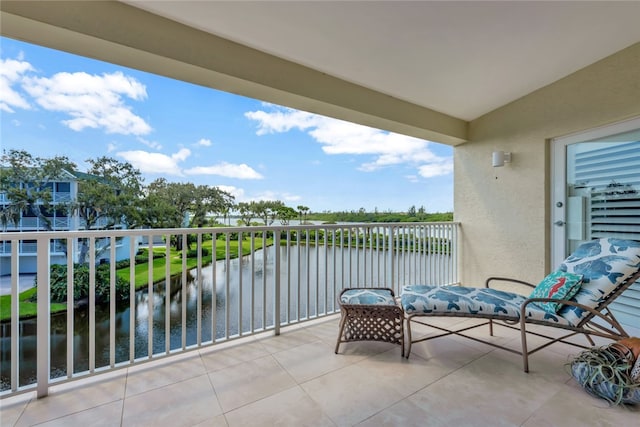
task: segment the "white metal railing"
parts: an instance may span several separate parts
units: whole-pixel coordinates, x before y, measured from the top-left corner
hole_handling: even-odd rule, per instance
[[[335,298],[344,287],[391,287],[398,296],[403,285],[417,283],[441,284],[458,283],[458,223],[439,223],[361,224],[130,230],[2,233],[3,247],[10,246],[11,257],[0,257],[3,275],[10,270],[11,294],[10,320],[0,324],[2,345],[2,397],[36,389],[38,397],[47,396],[49,385],[136,364],[265,331],[279,332],[281,327],[333,314],[340,311]],[[31,319],[19,319],[20,246],[36,240],[37,316]],[[66,242],[66,279],[51,285],[52,247]],[[74,285],[73,276],[82,269],[72,261],[79,259],[83,246],[88,264],[88,283]],[[51,295],[66,287],[66,313],[51,315]],[[129,260],[128,284],[120,287],[116,266],[122,267],[122,259]],[[173,243],[192,239],[195,252],[174,250]],[[145,267],[154,262],[165,263],[161,279],[153,276],[153,270]],[[205,248],[224,253],[222,259],[208,264]],[[74,293],[88,284],[88,295],[74,299]],[[142,286],[136,289],[136,270],[144,275]],[[98,285],[99,274],[108,275],[108,285]],[[103,268],[97,261],[106,254],[109,261]],[[172,277],[171,265],[178,265],[180,272]],[[143,236],[149,244],[143,247],[139,244]],[[36,360],[24,360],[31,354],[36,354]]]
[[[53,197],[52,198],[55,203],[67,202],[71,202],[72,200],[71,192],[61,192],[57,191],[53,193]]]

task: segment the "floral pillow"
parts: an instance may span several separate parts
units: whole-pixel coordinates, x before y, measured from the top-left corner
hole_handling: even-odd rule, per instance
[[[534,289],[528,298],[551,298],[555,300],[568,300],[572,297],[579,291],[583,277],[582,275],[560,271],[557,271],[550,274],[541,281]],[[553,314],[557,313],[560,308],[563,304],[555,301],[537,302],[534,303],[547,312]]]

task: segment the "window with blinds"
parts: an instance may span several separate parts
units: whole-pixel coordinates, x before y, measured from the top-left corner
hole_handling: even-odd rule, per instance
[[[579,194],[584,203],[585,219],[583,232],[587,240],[604,237],[611,237],[640,240],[640,140],[631,142],[596,144],[594,149],[585,150],[575,154],[575,194]],[[640,282],[637,282],[611,305],[619,321],[629,325],[640,325]]]

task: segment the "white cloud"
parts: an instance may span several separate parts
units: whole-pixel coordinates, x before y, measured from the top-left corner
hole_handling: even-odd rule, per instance
[[[216,187],[223,191],[224,191],[230,194],[234,197],[236,202],[245,200],[244,199],[245,193],[244,189],[232,186],[222,185],[217,185]]]
[[[212,145],[212,144],[211,140],[203,138],[196,143],[196,144],[200,146],[205,146],[207,147]]]
[[[259,122],[258,135],[262,135],[272,133],[279,133],[286,132],[292,129],[296,128],[303,131],[310,127],[316,127],[318,122],[324,117],[313,114],[286,108],[280,108],[273,112],[257,111],[244,113],[246,117],[252,120]]]
[[[181,148],[178,152],[172,155],[171,157],[177,161],[183,161],[187,159],[190,156],[191,152],[189,149],[185,148]]]
[[[246,164],[233,164],[225,162],[222,162],[215,165],[207,166],[200,166],[185,170],[184,173],[188,175],[217,175],[230,178],[245,179],[263,179],[262,175]]]
[[[0,110],[9,113],[13,113],[15,108],[30,109],[31,107],[28,101],[12,87],[22,80],[27,72],[35,70],[30,63],[22,60],[8,59],[4,59],[0,58]]]
[[[288,193],[282,193],[280,197],[282,198],[280,199],[288,202],[294,202],[298,201],[302,199],[301,196]]]
[[[159,153],[148,152],[140,150],[126,151],[115,153],[129,162],[143,173],[154,173],[180,176],[184,176],[178,163],[187,159],[191,153],[189,149],[183,148],[176,153],[170,156]]]
[[[452,159],[448,159],[448,160],[440,162],[436,162],[420,166],[418,169],[419,171],[419,175],[425,178],[429,178],[437,176],[445,175],[449,174],[453,172],[453,163]]]
[[[161,150],[162,146],[159,142],[155,141],[151,141],[141,137],[138,137],[137,140],[143,144],[153,149],[157,150]]]
[[[232,195],[235,199],[235,203],[268,200],[280,200],[286,202],[296,202],[302,199],[300,196],[288,193],[280,193],[272,191],[265,191],[253,196],[247,196],[247,195],[244,189],[232,186],[220,185],[216,185],[219,189]]]
[[[98,75],[93,75],[83,72],[70,73],[62,72],[49,77],[26,77],[23,81],[23,88],[34,98],[38,105],[47,110],[62,112],[67,114],[72,118],[61,123],[76,131],[80,131],[86,128],[103,129],[108,133],[143,135],[150,133],[152,129],[146,121],[132,112],[131,107],[125,103],[125,97],[133,100],[140,101],[146,99],[147,95],[145,86],[134,78],[127,76],[120,72]]]
[[[426,178],[441,175],[451,174],[452,170],[452,159],[448,157],[440,157],[434,154],[429,148],[430,142],[416,138],[375,129],[361,125],[282,107],[267,105],[273,111],[253,111],[245,113],[246,117],[257,122],[258,126],[257,134],[281,133],[296,129],[307,133],[315,140],[322,145],[322,150],[329,155],[360,155],[373,156],[373,161],[362,163],[358,169],[367,172],[373,171],[392,165],[408,164],[417,168],[419,175]]]
[[[287,202],[294,202],[302,199],[300,198],[302,197],[288,193],[283,193],[272,191],[264,191],[257,194],[247,199],[246,201],[268,201],[279,200]]]

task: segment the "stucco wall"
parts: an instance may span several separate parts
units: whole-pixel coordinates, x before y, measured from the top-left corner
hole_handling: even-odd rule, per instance
[[[461,267],[462,284],[479,285],[490,275],[502,275],[537,282],[550,271],[550,139],[612,123],[640,115],[640,42],[480,118],[470,123],[469,142],[459,146],[454,150],[455,168],[454,177],[455,193],[454,200],[455,220],[462,222]],[[513,152],[513,162],[501,168],[492,168],[491,153],[496,150]]]

